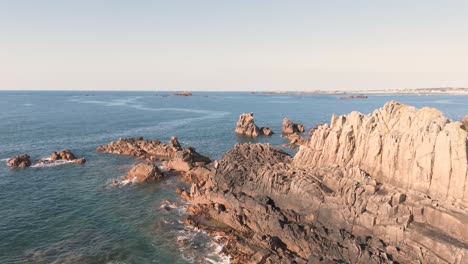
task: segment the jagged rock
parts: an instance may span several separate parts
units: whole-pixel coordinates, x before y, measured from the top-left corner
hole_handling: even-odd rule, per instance
[[[125,175],[124,180],[128,180],[132,182],[138,183],[149,182],[154,182],[164,178],[164,174],[161,171],[155,164],[147,162],[143,162],[135,165],[131,168],[127,174]]]
[[[256,137],[260,135],[260,130],[254,121],[254,117],[253,113],[244,113],[240,115],[236,125],[235,132],[238,134],[246,135],[247,136]]]
[[[461,124],[462,122],[463,127],[467,132],[468,130],[468,115],[464,116],[461,120]]]
[[[99,146],[97,150],[111,153],[128,155],[151,161],[162,160],[164,165],[167,169],[186,172],[187,171],[194,167],[203,166],[211,162],[211,159],[198,153],[195,149],[191,147],[183,148],[176,137],[171,137],[167,145],[158,140],[150,140],[140,137],[138,138],[129,138],[119,139],[118,141],[112,142],[104,146]]]
[[[460,202],[468,207],[468,189],[465,185],[468,170],[467,161],[467,132],[463,130],[458,122],[451,122],[438,110],[431,108],[418,109],[392,101],[367,116],[354,111],[347,115],[333,118],[330,125],[323,125],[317,128],[312,135],[312,139],[307,146],[301,147],[294,159],[294,163],[297,167],[306,168],[312,168],[326,166],[333,164],[344,166],[358,166],[377,179],[405,189],[410,189],[428,194],[432,197],[453,202]]]
[[[282,124],[282,133],[284,134],[303,133],[304,131],[304,127],[303,125],[299,123],[295,123],[288,119],[289,118],[284,118]]]
[[[30,156],[27,154],[23,154],[16,156],[12,157],[7,160],[7,165],[11,167],[16,167],[23,168],[31,166]]]
[[[285,134],[284,137],[290,141],[289,147],[293,147],[298,146],[305,145],[308,143],[309,139],[298,134],[294,133],[295,134]]]
[[[275,133],[268,127],[263,127],[259,128],[255,123],[254,121],[254,117],[253,113],[244,113],[240,115],[236,125],[235,132],[235,133],[252,137],[255,137],[263,135],[268,136],[270,136]]]
[[[468,214],[465,195],[467,155],[467,132],[460,128],[460,123],[452,123],[436,110],[427,108],[420,110],[391,101],[370,115],[365,116],[355,112],[348,115],[332,119],[331,124],[319,126],[314,132],[309,142],[299,148],[299,152],[292,158],[287,154],[266,144],[238,144],[218,161],[210,164],[200,177],[187,178],[193,182],[190,191],[181,191],[183,198],[190,201],[188,223],[206,229],[209,223],[219,222],[231,229],[235,236],[227,239],[227,250],[233,258],[232,263],[379,263],[468,263]],[[439,189],[445,189],[443,182],[448,182],[448,189],[441,194]],[[229,233],[224,226],[222,232]]]

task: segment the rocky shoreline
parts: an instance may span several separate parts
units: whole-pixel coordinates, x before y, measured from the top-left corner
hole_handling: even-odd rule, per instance
[[[192,147],[183,147],[174,136],[166,144],[157,139],[125,138],[97,147],[97,151],[134,157],[139,160],[122,179],[134,183],[156,182],[164,178],[169,171],[173,171],[191,185],[190,189],[178,189],[181,198],[188,202],[187,211],[189,215],[185,223],[203,230],[214,236],[224,245],[223,253],[231,257],[232,263],[468,263],[468,115],[459,122],[450,121],[438,110],[431,108],[416,108],[391,101],[367,116],[357,112],[337,117],[333,115],[329,124],[320,124],[304,135],[305,126],[284,118],[281,132],[299,152],[292,156],[269,144],[238,143],[220,159],[215,161],[199,153]],[[256,126],[251,112],[240,115],[234,133],[254,137],[273,133],[269,128]],[[82,164],[87,160],[77,158],[68,150],[52,153],[48,160],[64,160]],[[24,154],[12,158],[6,163],[13,167],[31,167],[30,156]]]
[[[234,263],[468,263],[468,190],[466,186],[467,172],[467,133],[460,122],[451,122],[438,111],[430,108],[418,109],[390,101],[382,108],[369,115],[364,115],[354,112],[345,116],[333,117],[330,124],[321,125],[314,130],[308,143],[300,147],[298,153],[293,157],[267,144],[239,144],[225,154],[222,159],[208,166],[208,175],[192,178],[191,190],[182,192],[182,196],[190,202],[190,224],[206,229],[213,233],[221,232],[227,236],[226,253],[230,254]]]

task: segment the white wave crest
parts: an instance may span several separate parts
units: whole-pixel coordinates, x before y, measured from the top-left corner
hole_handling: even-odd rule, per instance
[[[32,165],[31,167],[39,168],[44,167],[53,167],[71,163],[73,163],[73,161],[61,160],[55,160],[55,161],[49,158],[43,158],[45,159],[41,159]]]

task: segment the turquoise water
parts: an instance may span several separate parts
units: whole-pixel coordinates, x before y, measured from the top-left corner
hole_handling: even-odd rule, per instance
[[[366,100],[339,100],[334,95],[257,95],[246,93],[196,93],[191,97],[169,97],[153,92],[24,92],[0,91],[0,159],[26,152],[35,160],[47,156],[53,151],[65,148],[71,149],[77,156],[84,156],[88,159],[85,165],[66,164],[58,166],[21,169],[9,169],[2,160],[0,167],[0,263],[195,263],[222,262],[221,258],[215,253],[218,248],[205,234],[186,229],[182,223],[184,215],[182,207],[167,211],[161,208],[161,200],[166,199],[178,201],[174,188],[185,186],[175,176],[159,183],[114,187],[109,184],[110,180],[123,176],[136,159],[97,152],[96,147],[121,137],[142,136],[166,141],[173,135],[178,136],[182,144],[194,146],[202,153],[217,159],[237,142],[246,142],[247,138],[237,136],[232,132],[238,117],[242,112],[254,112],[257,124],[261,126],[268,126],[279,133],[283,116],[302,123],[309,129],[319,122],[328,122],[332,113],[343,114],[355,110],[368,113],[384,104],[387,100],[396,100],[419,107],[430,106],[440,109],[450,118],[459,119],[468,112],[467,96],[456,96],[372,95]],[[259,138],[258,142],[268,142],[278,146],[286,142],[276,133],[272,138]]]

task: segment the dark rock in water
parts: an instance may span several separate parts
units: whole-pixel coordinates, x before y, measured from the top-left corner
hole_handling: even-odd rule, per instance
[[[30,157],[28,154],[23,154],[16,156],[12,157],[7,160],[7,165],[11,167],[14,167],[23,168],[31,166],[31,162]]]
[[[124,180],[128,180],[137,183],[150,182],[154,182],[164,178],[164,175],[161,171],[155,164],[147,162],[142,162],[144,163],[140,163],[133,166],[124,178]]]
[[[252,137],[256,137],[261,135],[270,136],[274,133],[273,132],[269,127],[264,127],[260,128],[255,124],[254,119],[254,114],[252,113],[244,113],[240,115],[236,125],[235,132],[235,133],[243,135]]]
[[[194,95],[190,92],[182,92],[173,94],[175,96],[190,96]]]
[[[186,179],[193,181],[190,191],[180,190],[181,195],[190,202],[187,223],[202,228],[216,229],[216,221],[223,224],[223,232],[234,234],[227,239],[227,251],[235,263],[468,263],[468,188],[467,178],[468,168],[467,147],[468,133],[460,128],[460,122],[451,122],[438,111],[430,108],[417,109],[394,102],[390,102],[370,115],[364,115],[354,112],[346,116],[334,117],[331,123],[319,126],[312,133],[312,138],[302,146],[293,158],[287,154],[266,144],[238,144],[218,161],[212,163],[203,171]]]
[[[274,132],[268,127],[261,127],[260,129],[260,133],[261,135],[270,136],[274,134]]]
[[[288,119],[289,118],[284,118],[282,124],[282,133],[284,134],[303,133],[304,131],[304,127],[303,125],[299,123],[295,123]]]
[[[361,95],[352,95],[348,96],[345,96],[338,98],[342,100],[359,99],[367,99],[368,97],[369,96]]]

